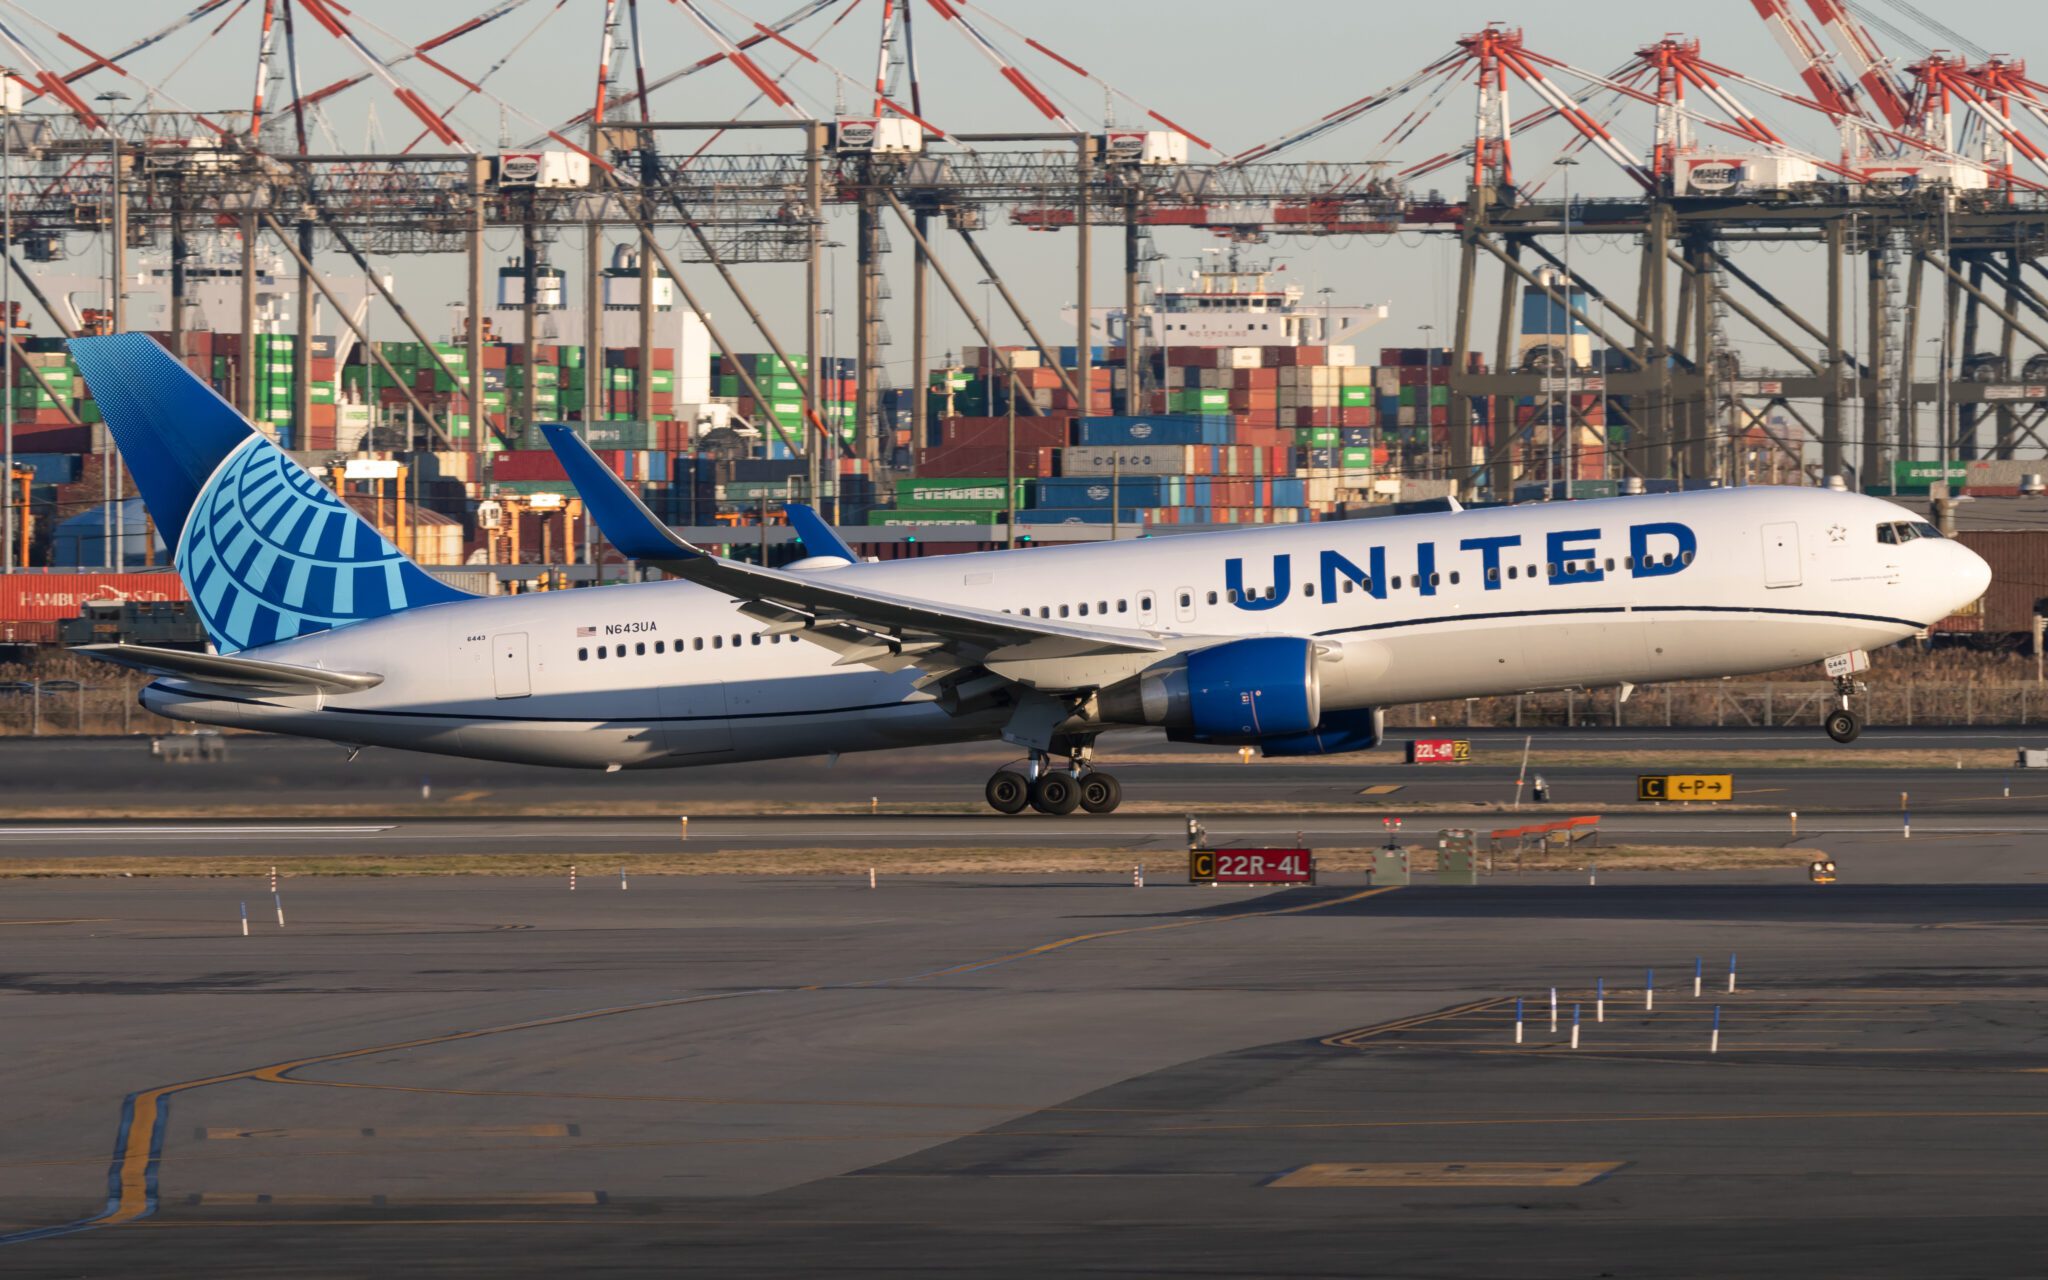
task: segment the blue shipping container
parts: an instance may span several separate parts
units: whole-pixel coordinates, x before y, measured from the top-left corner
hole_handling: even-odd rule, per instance
[[[1222,445],[1233,443],[1232,418],[1228,415],[1160,415],[1082,418],[1077,422],[1075,443],[1086,446],[1138,444],[1163,445]]]
[[[1085,508],[1031,508],[1018,511],[1017,516],[1019,524],[1112,524],[1110,507],[1104,506]],[[1118,510],[1119,522],[1134,525],[1140,523],[1140,511],[1135,508]]]

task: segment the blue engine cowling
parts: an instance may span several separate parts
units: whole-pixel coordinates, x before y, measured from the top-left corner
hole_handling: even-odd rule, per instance
[[[1187,654],[1100,694],[1103,718],[1115,722],[1161,725],[1173,741],[1252,742],[1313,732],[1321,717],[1315,641],[1299,637],[1261,637],[1227,642]]]
[[[1383,738],[1383,710],[1375,708],[1329,712],[1323,716],[1316,729],[1307,733],[1264,738],[1259,743],[1262,755],[1268,757],[1309,756],[1368,750],[1378,746]]]

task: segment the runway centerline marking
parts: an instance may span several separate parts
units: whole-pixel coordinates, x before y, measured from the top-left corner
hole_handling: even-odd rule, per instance
[[[635,1013],[757,996],[887,986],[971,972],[1047,954],[1086,942],[1129,935],[1301,913],[1346,904],[1396,891],[1399,886],[1383,886],[1337,897],[1285,907],[1209,916],[1195,916],[1076,935],[981,961],[918,974],[848,983],[821,983],[790,987],[765,987],[639,1002],[315,1055],[144,1089],[125,1098],[117,1131],[108,1202],[100,1212],[88,1218],[0,1235],[0,1247],[124,1224],[152,1215],[158,1207],[158,1181],[168,1112],[163,1100],[178,1093],[244,1080],[322,1087],[325,1082],[290,1079],[289,1073],[312,1066]]]

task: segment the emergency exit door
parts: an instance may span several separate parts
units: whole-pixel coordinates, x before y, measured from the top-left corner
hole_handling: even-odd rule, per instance
[[[526,633],[508,633],[493,636],[491,640],[495,696],[500,699],[527,697],[531,693]]]
[[[1767,588],[1795,587],[1802,583],[1798,531],[1797,523],[1781,522],[1763,525],[1763,561],[1765,584]]]

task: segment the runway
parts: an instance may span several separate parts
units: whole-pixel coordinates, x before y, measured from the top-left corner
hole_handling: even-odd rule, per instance
[[[549,853],[567,858],[620,854],[714,854],[723,849],[931,849],[1008,847],[1111,848],[1141,853],[1178,854],[1186,849],[1185,821],[1178,816],[1133,814],[1011,817],[987,815],[887,815],[712,817],[690,820],[686,832],[674,818],[568,818],[389,819],[377,822],[130,822],[91,820],[0,823],[0,860],[153,856],[229,856],[354,855],[409,856]],[[1778,844],[1833,848],[1843,839],[1900,841],[1903,825],[1898,813],[1803,816],[1795,832],[1785,815],[1719,812],[1696,808],[1602,816],[1600,837],[1608,843]],[[1199,814],[1212,844],[1354,847],[1382,845],[1388,836],[1382,816],[1372,812],[1333,815],[1237,814],[1204,810]],[[2048,814],[2030,810],[2010,814],[1978,811],[1913,813],[1910,837],[1925,843],[1978,838],[2019,839],[2048,836]],[[1470,828],[1482,834],[1571,815],[1570,807],[1553,805],[1514,813],[1422,812],[1402,816],[1404,840],[1430,839],[1439,828]]]
[[[236,932],[232,903],[261,889],[223,881],[32,882],[13,887],[1,928],[13,1087],[0,1094],[0,1268],[13,1275],[200,1270],[213,1274],[703,1273],[1225,1274],[1813,1275],[2010,1275],[2036,1274],[2046,1103],[2042,955],[2048,887],[2023,864],[1970,847],[1945,883],[1806,885],[1782,876],[1496,879],[1476,889],[1334,885],[1274,894],[970,877],[863,884],[696,877],[576,892],[534,881],[287,881],[290,927]]]

